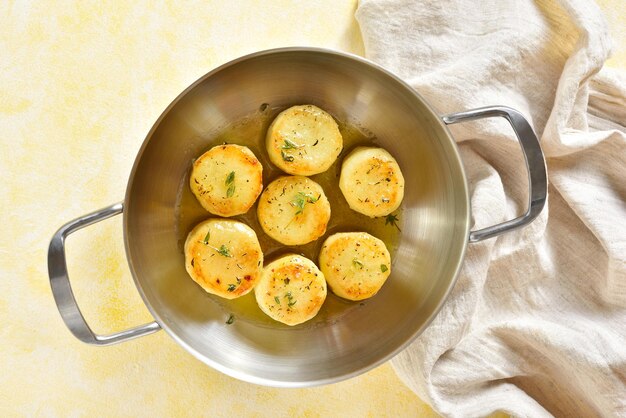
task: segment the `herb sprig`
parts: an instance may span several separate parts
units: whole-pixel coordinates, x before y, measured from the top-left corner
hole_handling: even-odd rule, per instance
[[[390,214],[386,216],[385,221],[385,225],[390,225],[395,226],[401,233],[401,230],[397,224],[397,223],[399,220],[397,216],[397,215]]]
[[[285,295],[285,299],[286,297],[288,301],[288,307],[290,307],[294,306],[297,302],[297,300],[294,300],[293,296],[292,296],[291,292],[287,292]]]
[[[236,172],[232,171],[227,175],[225,182],[225,184],[228,188],[226,193],[227,197],[232,197],[234,194],[235,190],[235,186],[234,182],[235,178],[235,173]]]
[[[288,139],[284,139],[284,141],[280,148],[281,148],[281,156],[285,162],[293,162],[294,160],[294,156],[286,153],[285,150],[296,150],[304,147],[305,145],[302,144],[300,145]]]
[[[364,266],[363,263],[356,258],[353,258],[352,263],[356,268],[363,269]]]
[[[288,227],[298,215],[302,214],[304,211],[307,203],[313,204],[317,202],[321,198],[321,194],[316,197],[310,193],[298,192],[290,203],[290,205],[296,209],[294,216],[285,227]]]
[[[295,197],[291,202],[291,205],[297,209],[295,214],[296,216],[303,213],[305,208],[306,203],[310,203],[312,204],[318,201],[321,196],[320,194],[316,197],[309,193],[298,192]]]
[[[284,150],[281,150],[281,157],[282,157],[284,161],[288,162],[292,162],[294,161],[294,157],[285,153]]]
[[[285,139],[283,144],[281,147],[281,149],[285,150],[294,149],[298,149],[303,147],[306,145],[299,145],[288,139]]]
[[[220,248],[215,250],[219,253],[219,254],[225,257],[232,257],[232,255],[227,247],[223,244],[222,244]]]
[[[208,230],[207,233],[204,238],[201,242],[217,252],[219,254],[225,257],[232,257],[232,255],[229,250],[227,246],[223,244],[218,248],[213,246],[209,244],[210,236],[210,230]]]

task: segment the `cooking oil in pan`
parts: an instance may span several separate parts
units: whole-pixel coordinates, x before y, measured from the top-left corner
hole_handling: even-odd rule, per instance
[[[270,238],[262,229],[257,218],[257,203],[245,214],[229,218],[245,223],[255,230],[264,254],[265,264],[286,253],[295,253],[303,255],[317,263],[319,252],[324,241],[328,236],[338,232],[366,232],[382,240],[386,245],[393,259],[399,240],[399,229],[396,223],[386,217],[378,218],[369,218],[350,209],[338,186],[341,166],[341,162],[346,155],[357,146],[377,146],[375,136],[362,130],[354,124],[345,123],[336,119],[343,138],[343,149],[337,160],[326,172],[311,176],[314,181],[321,185],[330,203],[331,215],[325,235],[310,243],[298,246],[286,246]],[[286,174],[271,164],[265,148],[265,136],[270,123],[285,108],[276,108],[263,104],[258,111],[227,126],[218,132],[203,139],[206,147],[199,152],[198,156],[214,146],[226,143],[246,146],[256,155],[263,167],[263,183],[266,187],[271,181]],[[187,235],[197,223],[216,216],[209,213],[199,204],[188,185],[191,166],[191,160],[188,170],[180,185],[181,190],[177,206],[177,227],[179,247],[181,252],[181,264],[184,264],[183,246]],[[265,315],[257,305],[253,292],[236,299],[228,300],[213,295],[209,296],[224,309],[227,319],[231,314],[234,319],[248,321],[267,326],[284,326]],[[298,327],[309,327],[336,321],[345,314],[364,305],[368,301],[358,302],[346,301],[334,295],[329,288],[326,300],[317,316]],[[401,218],[400,208],[393,214]]]

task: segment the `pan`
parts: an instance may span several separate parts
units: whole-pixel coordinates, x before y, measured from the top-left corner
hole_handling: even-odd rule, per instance
[[[420,335],[438,313],[455,282],[468,245],[520,228],[532,222],[544,207],[547,191],[546,164],[536,136],[522,114],[505,106],[492,106],[439,116],[419,94],[398,77],[374,63],[355,55],[315,48],[282,48],[255,53],[229,62],[203,76],[180,94],[158,118],[140,148],[130,175],[124,200],[66,223],[54,235],[49,245],[48,262],[51,289],[62,319],[73,334],[84,343],[102,346],[125,342],[163,329],[180,345],[209,366],[240,380],[277,387],[303,387],[326,384],[354,377],[392,358]],[[187,276],[181,249],[180,202],[192,160],[209,147],[212,133],[236,121],[246,120],[267,107],[278,110],[297,104],[315,104],[339,119],[372,132],[377,143],[396,157],[405,177],[405,194],[397,227],[401,230],[393,251],[392,274],[378,294],[364,303],[326,302],[318,318],[294,327],[258,319],[253,306],[236,307],[206,293]],[[65,240],[72,232],[122,213],[126,256],[136,287],[155,321],[108,335],[95,334],[84,319],[72,293],[65,257]],[[494,116],[508,120],[519,141],[528,172],[529,198],[527,211],[518,218],[472,232],[467,179],[457,147],[446,125]],[[234,308],[242,310],[233,317]]]

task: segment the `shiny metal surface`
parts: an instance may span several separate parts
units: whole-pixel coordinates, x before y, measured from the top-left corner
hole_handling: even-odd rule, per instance
[[[277,386],[294,387],[330,383],[357,375],[384,362],[403,348],[424,329],[436,314],[453,284],[461,264],[469,233],[468,191],[461,162],[455,144],[441,120],[409,86],[385,70],[361,58],[331,51],[308,48],[292,48],[258,53],[231,62],[206,75],[181,94],[156,122],[139,153],[128,184],[124,217],[125,239],[131,269],[141,294],[154,317],[172,337],[202,361],[229,375],[255,383]],[[177,244],[175,205],[181,183],[193,159],[206,149],[211,133],[233,121],[255,112],[264,103],[279,107],[308,103],[317,105],[341,120],[351,122],[375,132],[379,143],[397,158],[406,179],[401,239],[392,264],[392,275],[379,294],[357,309],[327,313],[325,322],[306,323],[291,329],[278,323],[269,327],[241,317],[231,325],[224,324],[228,313],[189,278],[184,270],[183,255]]]
[[[452,124],[491,117],[503,117],[510,123],[520,143],[529,176],[529,201],[527,211],[522,215],[514,219],[476,231],[470,232],[469,241],[476,242],[497,236],[509,231],[526,226],[537,217],[545,205],[547,197],[547,176],[545,159],[538,140],[532,128],[520,112],[505,106],[490,106],[446,115],[441,118],[447,124]]]
[[[99,335],[94,333],[87,324],[76,302],[69,280],[65,255],[65,239],[73,232],[121,213],[123,209],[123,203],[117,203],[71,221],[62,226],[54,235],[49,246],[48,257],[48,265],[50,282],[53,295],[59,311],[67,327],[77,338],[85,343],[102,346],[115,344],[153,333],[160,330],[160,326],[155,322],[148,323],[134,328],[107,335]]]

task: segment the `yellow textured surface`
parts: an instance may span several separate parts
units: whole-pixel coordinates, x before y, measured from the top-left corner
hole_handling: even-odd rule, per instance
[[[293,45],[325,46],[362,54],[361,41],[353,14],[357,1],[270,1],[215,1],[194,4],[119,2],[67,2],[63,4],[3,1],[0,5],[0,170],[3,180],[0,186],[3,218],[0,227],[0,416],[364,416],[435,416],[432,410],[402,385],[388,364],[349,381],[318,388],[291,390],[260,387],[234,380],[200,363],[176,344],[163,332],[117,346],[96,349],[78,342],[63,325],[52,298],[47,277],[47,245],[54,231],[65,221],[122,199],[130,169],[140,144],[159,114],[179,92],[207,71],[235,57],[266,48]],[[68,241],[68,263],[76,296],[89,323],[99,332],[109,332],[151,320],[127,271],[121,233],[121,221],[118,217],[74,234]],[[610,66],[626,67],[624,45],[625,7],[622,0],[602,0],[618,42]]]

